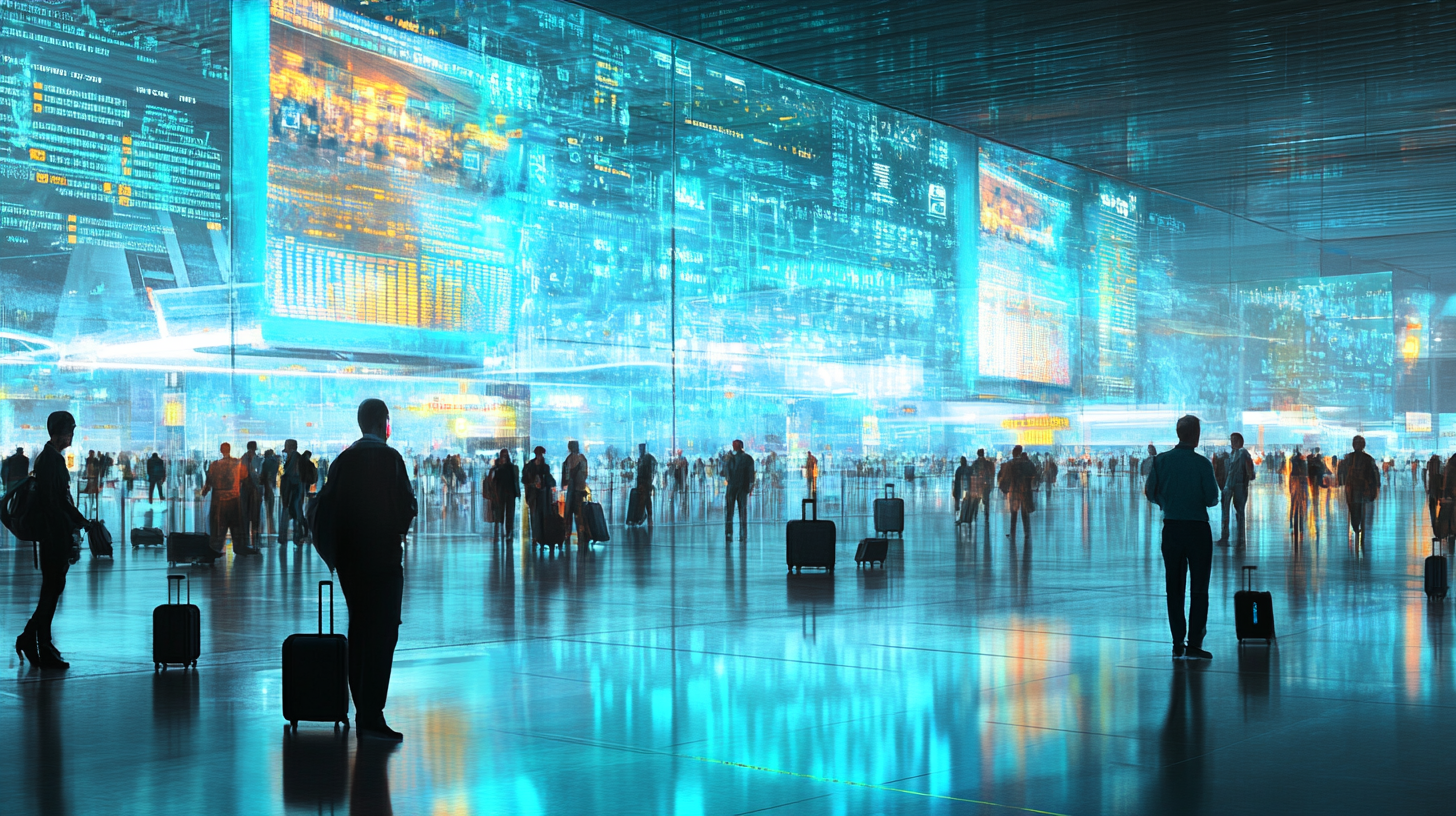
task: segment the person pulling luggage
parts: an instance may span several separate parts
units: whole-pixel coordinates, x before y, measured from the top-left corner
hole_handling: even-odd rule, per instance
[[[658,463],[655,457],[647,451],[647,443],[639,443],[638,447],[639,453],[635,474],[635,486],[642,496],[643,508],[647,526],[649,530],[653,528],[653,495],[658,467]]]
[[[321,556],[332,555],[349,612],[348,644],[349,678],[359,736],[401,741],[403,735],[389,727],[384,714],[402,613],[403,588],[402,541],[418,511],[417,501],[402,456],[387,444],[391,431],[389,408],[381,399],[365,399],[356,411],[361,437],[335,459],[315,510],[315,538]]]

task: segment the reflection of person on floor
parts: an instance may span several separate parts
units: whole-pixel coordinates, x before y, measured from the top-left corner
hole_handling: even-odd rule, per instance
[[[1362,539],[1366,524],[1367,511],[1378,496],[1380,481],[1380,472],[1373,458],[1364,451],[1366,442],[1363,436],[1356,435],[1352,441],[1353,451],[1345,456],[1339,467],[1340,481],[1344,486],[1349,515],[1349,523],[1352,530]]]
[[[398,741],[403,737],[387,725],[384,713],[401,619],[403,582],[401,542],[417,512],[417,503],[402,456],[387,444],[391,429],[388,405],[376,398],[362,401],[356,414],[362,437],[337,457],[319,499],[317,524],[331,534],[340,584],[349,610],[349,677],[360,737],[374,737]]]
[[[235,554],[259,555],[259,550],[249,545],[248,528],[243,517],[244,512],[241,498],[242,486],[248,477],[246,469],[241,460],[230,457],[230,444],[225,442],[220,445],[220,458],[209,466],[200,496],[212,495],[209,515],[212,550],[221,553],[225,545],[227,535],[231,533]]]
[[[1173,672],[1172,685],[1166,718],[1159,736],[1158,805],[1145,808],[1145,812],[1191,814],[1198,814],[1205,793],[1203,779],[1208,746],[1204,724],[1203,671],[1181,669]]]
[[[388,761],[396,746],[376,741],[362,742],[355,755],[349,802],[351,816],[392,816],[393,812],[387,769]]]
[[[1240,433],[1235,432],[1230,435],[1231,450],[1227,462],[1227,472],[1224,480],[1220,485],[1222,490],[1221,499],[1221,537],[1218,543],[1228,544],[1229,534],[1230,504],[1235,514],[1237,538],[1241,544],[1245,541],[1245,512],[1248,495],[1248,484],[1256,478],[1256,472],[1252,459],[1244,446],[1244,439]]]
[[[1018,515],[1025,535],[1029,541],[1029,516],[1034,510],[1036,471],[1035,467],[1025,453],[1021,445],[1016,445],[1009,460],[1003,464],[997,478],[998,489],[1007,497],[1007,505],[1010,516],[1010,531],[1007,536],[1015,541]]]
[[[1212,562],[1212,539],[1206,508],[1218,505],[1220,495],[1211,464],[1196,450],[1201,432],[1201,421],[1191,414],[1178,419],[1176,429],[1179,442],[1176,447],[1152,459],[1145,488],[1145,496],[1163,510],[1162,554],[1164,559],[1167,610],[1173,643],[1173,656],[1207,659],[1212,655],[1202,649],[1208,613],[1208,591]],[[1185,581],[1191,577],[1189,612],[1185,620],[1183,605]]]
[[[744,449],[744,443],[740,440],[732,440],[732,453],[725,457],[724,473],[726,490],[725,495],[725,532],[727,541],[733,541],[733,523],[734,509],[736,504],[739,518],[739,542],[746,541],[747,523],[747,498],[752,492],[755,480],[754,460]]]

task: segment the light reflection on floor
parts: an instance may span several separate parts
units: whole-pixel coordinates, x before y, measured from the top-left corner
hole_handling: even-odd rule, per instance
[[[757,521],[747,544],[723,545],[718,516],[703,524],[700,505],[651,533],[614,527],[610,545],[552,556],[494,546],[463,513],[439,513],[409,549],[405,622],[388,715],[408,739],[392,752],[313,725],[288,738],[280,715],[278,646],[287,634],[314,626],[314,583],[327,575],[312,553],[271,545],[262,558],[187,571],[204,620],[204,655],[197,674],[150,671],[150,609],[164,598],[166,565],[160,552],[121,549],[114,564],[85,557],[74,569],[57,624],[57,642],[76,666],[63,678],[7,663],[13,679],[0,687],[0,772],[7,813],[405,813],[460,814],[1012,813],[1447,812],[1450,731],[1456,723],[1456,676],[1448,643],[1455,603],[1428,604],[1419,588],[1429,541],[1423,505],[1407,484],[1385,492],[1366,546],[1350,543],[1337,504],[1317,514],[1320,536],[1293,547],[1284,529],[1285,505],[1268,485],[1254,491],[1248,545],[1215,552],[1209,664],[1176,664],[1168,658],[1155,519],[1127,481],[1058,494],[1034,519],[1030,543],[1009,544],[1000,515],[986,528],[953,532],[944,496],[910,490],[910,528],[887,569],[857,570],[849,559],[868,517],[840,512],[841,563],[835,575],[785,576],[781,522]],[[1259,583],[1276,594],[1278,645],[1235,647],[1230,600],[1245,562],[1259,565]],[[7,633],[21,628],[39,582],[28,548],[2,548]]]

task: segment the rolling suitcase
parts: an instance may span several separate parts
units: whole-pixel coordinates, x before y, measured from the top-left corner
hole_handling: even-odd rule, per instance
[[[114,551],[112,538],[103,521],[92,519],[93,526],[87,531],[87,537],[89,548],[94,558],[114,558]]]
[[[646,523],[646,497],[644,489],[633,487],[629,494],[626,524],[635,526]]]
[[[196,563],[210,565],[220,554],[212,549],[209,535],[204,533],[183,533],[173,532],[166,536],[167,558],[169,565]]]
[[[170,664],[195,667],[200,654],[200,612],[198,606],[190,604],[190,584],[187,584],[187,603],[182,603],[182,583],[187,581],[187,575],[168,575],[168,603],[155,608],[153,614],[153,651],[154,671],[165,668]],[[171,603],[171,588],[173,580],[178,581],[178,603]]]
[[[542,508],[539,514],[541,528],[536,537],[537,545],[552,547],[565,545],[565,527],[564,518],[556,510],[556,503],[551,503]]]
[[[833,572],[836,554],[836,526],[832,520],[817,520],[817,501],[813,499],[803,499],[801,505],[801,520],[790,520],[786,527],[786,562],[790,572],[801,571],[805,567],[818,567]],[[814,505],[814,519],[803,518],[805,505]]]
[[[588,542],[605,542],[610,541],[610,536],[602,505],[596,502],[586,502],[583,506],[583,511],[588,525]]]
[[[165,537],[161,528],[149,527],[132,528],[130,535],[132,547],[159,546],[165,546]]]
[[[903,499],[895,497],[893,483],[886,483],[884,496],[875,499],[873,506],[874,525],[876,533],[894,533],[903,536],[904,524],[904,503]]]
[[[1271,641],[1275,638],[1275,625],[1271,593],[1252,591],[1252,578],[1257,566],[1244,566],[1245,588],[1234,594],[1236,633],[1240,642],[1246,639],[1263,639]]]
[[[333,582],[326,580],[318,584],[318,633],[292,633],[282,644],[282,695],[283,715],[296,732],[299,721],[331,722],[349,728],[348,645],[346,635],[334,633],[334,609]],[[329,633],[323,631],[323,587],[329,586]]]
[[[857,566],[867,563],[872,564],[878,561],[883,568],[888,553],[889,539],[883,538],[865,538],[860,541],[854,558]]]
[[[1448,591],[1448,564],[1445,556],[1436,551],[1437,539],[1432,539],[1433,554],[1425,559],[1424,568],[1424,592],[1429,600],[1445,599]]]

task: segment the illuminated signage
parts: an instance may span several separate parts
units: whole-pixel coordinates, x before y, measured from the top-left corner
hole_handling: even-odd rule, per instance
[[[1020,431],[1033,430],[1044,430],[1048,432],[1059,430],[1068,430],[1070,426],[1070,420],[1064,417],[1045,415],[1034,415],[1007,419],[1002,421],[1001,425],[1003,429]]]

